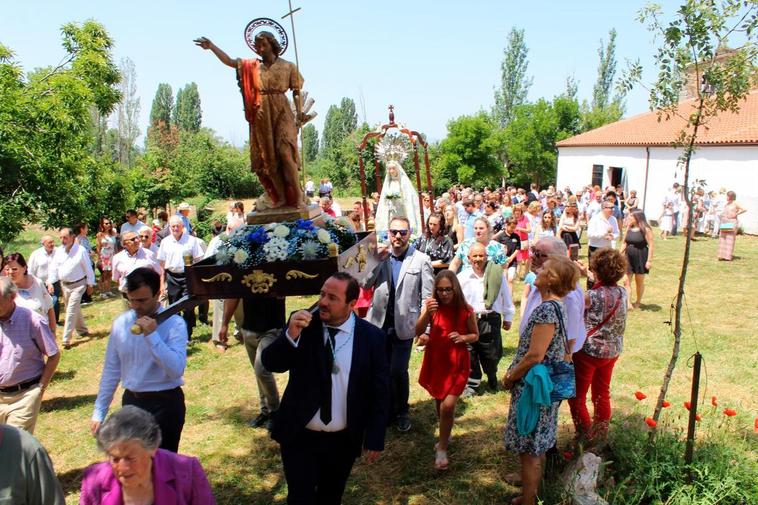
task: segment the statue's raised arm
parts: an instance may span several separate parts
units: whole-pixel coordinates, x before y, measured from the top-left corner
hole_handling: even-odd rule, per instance
[[[224,64],[233,68],[237,67],[236,59],[230,58],[224,51],[219,48],[209,39],[205,37],[200,37],[194,40],[195,44],[205,50],[211,50],[218,58]]]

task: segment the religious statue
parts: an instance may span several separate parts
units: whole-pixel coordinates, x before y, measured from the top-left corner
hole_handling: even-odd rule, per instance
[[[249,140],[252,171],[257,175],[265,191],[256,201],[257,211],[283,207],[294,207],[299,208],[304,206],[303,192],[299,179],[299,154],[297,142],[298,128],[313,117],[303,113],[300,94],[303,84],[303,78],[294,64],[280,57],[283,51],[281,44],[271,32],[261,31],[254,35],[251,47],[260,58],[231,58],[205,36],[194,40],[195,44],[206,50],[211,50],[222,63],[235,69],[244,104],[245,115],[249,125]],[[287,90],[293,91],[294,115],[286,95]]]
[[[385,238],[392,218],[399,216],[405,217],[409,220],[412,234],[419,234],[422,230],[419,211],[418,194],[399,161],[391,160],[387,162],[387,169],[375,217],[375,230],[380,238]]]

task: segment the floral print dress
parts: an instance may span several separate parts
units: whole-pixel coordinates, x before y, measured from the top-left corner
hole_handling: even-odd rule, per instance
[[[529,436],[519,436],[517,428],[517,406],[525,384],[520,380],[514,386],[511,392],[511,400],[504,437],[505,448],[509,451],[519,453],[524,453],[536,456],[544,454],[556,444],[557,421],[560,402],[555,402],[546,407],[542,406],[535,430]],[[543,359],[543,363],[550,362],[563,361],[565,353],[565,329],[566,323],[565,309],[562,302],[549,302],[543,302],[531,313],[526,327],[519,337],[519,343],[513,361],[508,370],[513,368],[521,361],[528,351],[534,326],[538,324],[555,324],[555,332]],[[563,323],[558,322],[562,319]]]

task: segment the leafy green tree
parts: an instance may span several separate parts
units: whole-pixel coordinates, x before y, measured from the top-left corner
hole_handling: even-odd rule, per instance
[[[152,105],[150,116],[150,123],[151,127],[162,124],[164,128],[171,124],[174,106],[174,102],[173,93],[170,85],[166,83],[159,83]]]
[[[355,131],[357,127],[357,120],[356,107],[354,102],[351,98],[343,97],[340,103],[340,112],[339,116],[340,122],[340,132],[343,139]]]
[[[606,107],[611,100],[611,94],[616,71],[615,42],[617,34],[615,28],[609,30],[609,39],[607,45],[604,45],[602,40],[598,50],[599,62],[597,80],[593,88],[592,103],[592,107],[602,109]]]
[[[528,49],[526,45],[523,29],[512,28],[508,36],[508,40],[501,66],[501,84],[495,91],[495,103],[492,114],[501,128],[506,127],[513,117],[515,108],[519,105],[525,103],[529,89],[533,81],[532,77],[527,77],[528,56]]]
[[[617,32],[612,28],[609,32],[609,39],[606,45],[601,39],[598,51],[599,61],[597,79],[593,87],[592,99],[590,103],[584,102],[582,108],[581,131],[587,131],[619,120],[623,116],[624,110],[623,99],[625,95],[621,92],[612,97],[617,64],[615,56],[616,40]]]
[[[343,138],[342,133],[342,124],[340,108],[335,105],[331,105],[327,111],[324,123],[323,133],[321,140],[321,157],[328,158],[332,158]]]
[[[504,173],[504,166],[498,158],[498,153],[501,148],[502,138],[497,134],[498,130],[492,118],[483,111],[475,115],[459,117],[448,122],[448,136],[440,142],[438,156],[433,161],[433,174],[436,184],[447,186],[458,182],[468,185],[482,186],[498,184]]]
[[[47,227],[55,227],[81,220],[89,221],[98,210],[90,205],[96,192],[102,190],[91,176],[98,168],[98,161],[91,152],[95,144],[90,110],[94,109],[105,118],[120,98],[117,86],[120,76],[111,56],[112,40],[101,24],[94,21],[87,21],[80,25],[69,22],[62,27],[63,45],[67,57],[58,66],[38,69],[25,75],[9,49],[0,44],[0,154],[0,173],[2,177],[0,188],[0,240],[5,241],[15,237],[29,222],[37,222]]]
[[[304,161],[307,163],[311,163],[317,159],[319,146],[318,132],[313,124],[308,123],[304,126],[302,130],[303,154]]]
[[[533,104],[525,104],[516,108],[513,119],[504,132],[504,140],[509,158],[509,176],[513,182],[524,185],[533,182],[543,185],[555,179],[557,152],[555,146],[557,142],[577,133],[579,126],[579,107],[575,99],[563,95],[555,98],[552,103],[542,99]]]
[[[174,122],[180,130],[193,132],[197,132],[200,128],[202,120],[202,112],[199,92],[196,83],[193,82],[188,84],[177,92],[176,103],[173,116]]]
[[[758,28],[758,0],[724,0],[718,3],[698,0],[685,0],[670,21],[663,21],[660,6],[651,4],[640,11],[639,18],[660,41],[655,50],[657,76],[650,89],[650,104],[663,120],[677,115],[686,122],[677,138],[671,139],[682,151],[679,161],[684,173],[683,194],[687,206],[688,222],[692,223],[694,208],[690,200],[690,164],[700,133],[722,112],[738,113],[741,101],[750,90],[758,56],[755,33]],[[658,421],[679,354],[682,330],[682,311],[692,236],[687,232],[677,292],[673,325],[674,340],[671,358],[665,372],[653,417]],[[625,91],[641,80],[641,65],[637,62],[631,66],[621,84]],[[730,36],[743,38],[742,44],[726,53],[721,52]],[[689,79],[694,96],[686,105],[680,102],[680,97]],[[654,428],[649,436],[652,443],[656,432]]]

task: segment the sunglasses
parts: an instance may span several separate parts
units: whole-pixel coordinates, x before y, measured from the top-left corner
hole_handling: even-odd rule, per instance
[[[132,238],[124,239],[125,242],[135,241],[139,241],[140,240],[139,237],[134,237]]]
[[[388,233],[392,236],[399,234],[399,235],[404,237],[408,234],[409,230],[405,229],[399,230],[401,229],[390,229]]]
[[[148,239],[152,237],[149,235],[139,235],[139,238],[144,239]]]

